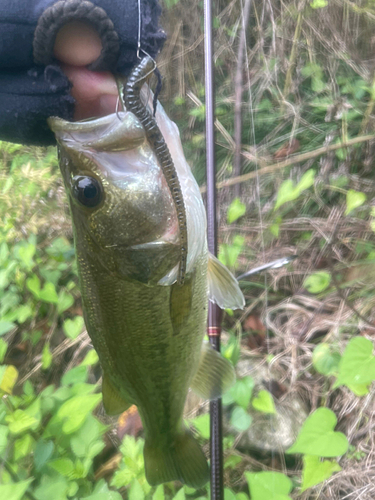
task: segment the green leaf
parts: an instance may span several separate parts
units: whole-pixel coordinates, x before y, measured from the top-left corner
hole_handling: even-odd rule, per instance
[[[312,0],[314,1],[310,2],[310,6],[314,9],[318,9],[326,7],[328,5],[328,1],[326,0]]]
[[[70,434],[78,430],[83,424],[86,418],[99,403],[101,399],[101,394],[95,394],[91,395],[86,395],[73,397],[64,403],[57,412],[56,417],[63,422],[62,431],[66,434]]]
[[[291,500],[289,494],[292,489],[292,481],[284,474],[277,472],[263,472],[255,473],[245,472],[245,476],[248,482],[252,500]]]
[[[17,326],[12,322],[6,321],[5,321],[0,321],[0,336],[4,335]]]
[[[34,257],[36,250],[36,246],[30,243],[20,247],[18,251],[18,256],[21,261],[28,270],[31,270],[34,265],[33,257]]]
[[[304,423],[297,437],[296,441],[285,453],[299,453],[323,457],[334,457],[343,455],[348,449],[348,441],[346,437],[343,433],[334,431],[337,421],[335,414],[327,408],[319,408],[309,416]]]
[[[50,351],[50,349],[49,342],[46,342],[43,347],[42,356],[42,368],[43,370],[47,370],[51,365],[53,357]]]
[[[88,374],[88,371],[86,366],[82,364],[80,365],[75,367],[65,373],[61,379],[61,385],[63,386],[67,386],[73,384],[78,384],[86,382]]]
[[[234,402],[246,410],[248,408],[254,386],[254,380],[251,376],[247,376],[237,380],[234,386],[230,389],[229,393],[232,399],[231,403]]]
[[[330,344],[326,343],[322,343],[314,348],[312,357],[313,365],[316,371],[326,376],[335,375],[337,376],[340,361],[341,357],[338,352],[333,352]]]
[[[305,279],[303,285],[306,290],[311,293],[316,294],[320,293],[328,288],[330,284],[331,277],[330,273],[323,271],[319,271],[313,274],[312,274]]]
[[[34,274],[32,277],[27,279],[26,284],[27,288],[31,291],[36,298],[39,299],[40,285],[40,280],[37,275]]]
[[[31,478],[26,480],[15,483],[3,485],[0,485],[0,498],[8,500],[23,500],[25,492],[27,491],[28,487],[34,479]]]
[[[229,488],[225,488],[224,491],[224,500],[236,500],[236,496]]]
[[[241,202],[239,198],[235,198],[230,205],[228,209],[227,216],[227,220],[228,224],[230,224],[234,222],[244,215],[246,212],[246,206],[245,204]]]
[[[185,493],[183,488],[181,488],[173,498],[173,500],[186,500],[186,498]]]
[[[7,416],[5,420],[9,423],[9,431],[13,434],[20,434],[26,430],[31,429],[35,430],[39,423],[39,420],[33,416],[29,415],[24,410],[16,409],[13,414]]]
[[[2,364],[4,360],[6,353],[8,349],[8,344],[4,339],[0,339],[0,364]]]
[[[248,414],[244,408],[238,406],[233,409],[230,420],[231,425],[238,431],[241,432],[245,431],[250,427],[252,420],[251,416]]]
[[[348,190],[346,197],[346,204],[347,206],[345,211],[345,215],[347,215],[356,208],[357,208],[364,204],[366,200],[366,196],[364,193],[353,190]]]
[[[15,441],[14,446],[14,460],[17,462],[22,458],[26,456],[31,452],[34,442],[33,437],[29,434],[25,434],[25,435]]]
[[[258,394],[252,401],[252,406],[257,410],[264,413],[271,414],[275,414],[276,412],[273,398],[271,394],[267,391],[265,390],[261,390]]]
[[[240,235],[235,235],[231,244],[223,244],[219,245],[219,253],[218,257],[221,262],[226,266],[231,267],[229,268],[234,268],[238,266],[237,260],[243,249],[245,241],[244,237]]]
[[[45,441],[41,439],[38,441],[34,451],[34,464],[37,471],[41,470],[41,469],[49,459],[51,457],[54,450],[54,443],[51,441]]]
[[[67,458],[61,458],[48,462],[48,466],[52,468],[62,475],[68,478],[72,478],[74,474],[75,470],[74,464],[73,464],[72,460],[71,460]]]
[[[312,186],[314,184],[315,178],[315,171],[311,169],[310,169],[304,173],[299,182],[295,187],[295,191],[298,192],[298,196],[305,190]]]
[[[333,474],[335,472],[341,471],[341,467],[339,465],[336,461],[321,461],[319,457],[306,455],[303,458],[303,465],[302,476],[301,493],[307,489],[312,487],[330,478]]]
[[[0,454],[5,450],[8,444],[8,439],[7,439],[9,431],[8,427],[5,425],[0,425]]]
[[[278,191],[275,205],[274,210],[276,210],[281,206],[286,203],[293,200],[299,196],[295,193],[293,181],[290,178],[282,183]]]
[[[138,480],[136,478],[132,483],[128,493],[128,500],[144,500],[145,496],[144,492]]]
[[[63,325],[63,329],[67,337],[74,340],[74,339],[78,337],[82,330],[84,325],[84,321],[82,317],[83,316],[77,316],[73,319],[68,319],[64,321]]]
[[[341,385],[345,385],[370,384],[375,378],[375,358],[372,353],[374,348],[372,342],[364,337],[358,336],[350,340],[341,358],[339,365],[339,372],[337,380],[334,385],[335,388]]]
[[[18,378],[18,370],[12,365],[4,365],[0,367],[0,390],[8,394],[12,394],[13,388]]]
[[[198,416],[199,417],[194,418],[191,422],[196,429],[204,439],[209,439],[210,435],[210,418],[208,413],[206,413],[206,414]]]
[[[97,352],[96,353],[95,349],[91,349],[86,355],[84,359],[81,364],[81,366],[91,366],[96,364],[99,362],[99,358]]]
[[[161,483],[156,489],[152,497],[152,500],[165,500],[164,487],[163,483],[162,485]]]
[[[96,486],[93,494],[87,497],[81,498],[79,499],[82,500],[122,500],[122,496],[118,492],[110,490],[108,487],[107,483],[103,480],[98,482]]]
[[[39,299],[45,302],[57,304],[59,299],[58,298],[56,291],[55,285],[51,282],[47,282],[39,293]]]
[[[64,292],[66,291],[61,291],[59,295],[57,308],[58,310],[58,314],[60,314],[70,308],[74,303],[74,298],[71,294]]]
[[[69,489],[69,485],[66,479],[62,476],[55,475],[51,476],[43,474],[41,478],[41,484],[37,487],[33,493],[37,500],[67,500],[67,493]]]

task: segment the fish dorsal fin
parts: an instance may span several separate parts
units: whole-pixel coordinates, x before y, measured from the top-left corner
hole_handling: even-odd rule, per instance
[[[103,398],[103,402],[104,408],[107,414],[111,416],[120,414],[127,410],[132,404],[124,399],[113,386],[106,375],[103,375],[102,390]]]
[[[235,383],[236,377],[232,364],[219,353],[212,348],[208,342],[204,342],[202,348],[198,368],[191,384],[190,385],[191,388],[196,394],[205,399],[215,399],[219,397],[224,393]]]
[[[228,269],[213,255],[209,253],[208,266],[208,276],[209,298],[211,301],[216,303],[222,309],[228,308],[229,309],[243,309],[245,304],[245,300],[241,290],[236,279]]]

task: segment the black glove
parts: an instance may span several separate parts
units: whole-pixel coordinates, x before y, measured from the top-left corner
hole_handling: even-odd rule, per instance
[[[58,116],[72,121],[74,108],[74,100],[70,95],[71,85],[53,58],[53,48],[56,34],[63,25],[72,20],[84,21],[92,25],[101,37],[103,48],[101,56],[89,68],[98,71],[106,70],[127,75],[137,61],[138,35],[138,0],[37,0],[0,0],[0,139],[28,144],[47,145],[56,143],[54,137],[45,120],[50,116]],[[165,34],[158,26],[160,11],[158,0],[141,0],[141,31],[140,44],[142,49],[154,58],[161,49],[165,39]]]

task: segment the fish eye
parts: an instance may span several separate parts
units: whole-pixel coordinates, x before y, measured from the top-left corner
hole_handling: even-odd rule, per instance
[[[80,204],[86,207],[92,208],[98,206],[102,200],[102,187],[99,181],[93,177],[87,176],[75,176],[72,180],[72,192],[74,196]]]

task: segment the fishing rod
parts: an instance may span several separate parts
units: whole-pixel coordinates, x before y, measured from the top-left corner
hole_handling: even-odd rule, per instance
[[[215,138],[214,123],[215,119],[214,80],[212,29],[212,0],[204,0],[204,10],[205,70],[205,95],[206,117],[206,161],[207,195],[207,232],[208,248],[211,253],[217,255],[217,237],[215,163]],[[223,457],[222,422],[222,403],[220,398],[210,402],[210,450],[211,500],[223,500]],[[220,351],[221,320],[222,316],[221,309],[215,304],[209,301],[208,316],[208,326],[207,331],[210,343],[215,350]]]

